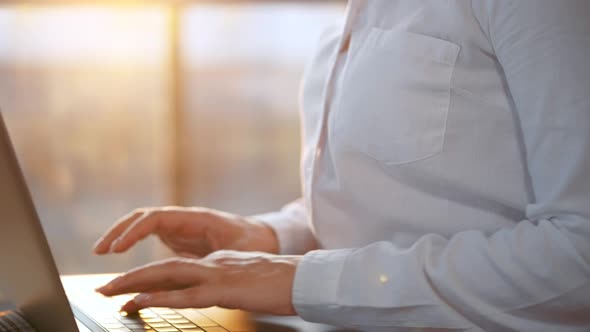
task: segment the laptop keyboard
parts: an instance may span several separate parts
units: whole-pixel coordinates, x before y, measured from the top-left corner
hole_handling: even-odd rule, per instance
[[[214,321],[210,319],[196,310],[190,309],[153,308],[140,310],[138,314],[130,315],[118,312],[118,309],[126,302],[133,298],[130,296],[118,296],[113,298],[109,298],[99,295],[91,301],[93,303],[86,303],[91,310],[86,311],[92,313],[92,318],[109,332],[139,332],[143,331],[148,332],[229,332]],[[95,310],[100,307],[102,310]],[[84,308],[84,304],[80,307]]]
[[[196,313],[199,317],[194,314],[190,315],[192,320],[177,311],[170,309],[154,308],[152,309],[144,309],[137,315],[127,315],[116,313],[109,317],[95,317],[99,324],[106,328],[110,332],[129,332],[133,331],[160,332],[200,332],[204,331],[211,332],[225,332],[228,331],[218,326],[217,324],[201,314]]]

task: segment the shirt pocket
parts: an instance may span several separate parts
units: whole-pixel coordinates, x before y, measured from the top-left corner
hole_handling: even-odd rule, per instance
[[[459,45],[433,37],[399,30],[385,30],[378,28],[372,28],[361,43],[350,50],[350,60],[345,69],[334,117],[334,141],[340,148],[363,153],[375,159],[388,164],[403,164],[429,157],[440,153],[443,148],[449,106],[451,78],[459,51]]]

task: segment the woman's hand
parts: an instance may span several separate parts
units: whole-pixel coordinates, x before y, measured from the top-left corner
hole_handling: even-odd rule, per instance
[[[258,251],[272,253],[278,253],[278,241],[272,229],[264,224],[235,215],[219,211],[202,208],[163,207],[165,208],[149,208],[139,209],[122,218],[97,241],[94,248],[95,254],[120,253],[125,252],[139,241],[151,234],[155,234],[171,249],[179,256],[192,257],[203,257],[215,251],[225,249],[244,251]]]
[[[141,293],[134,298],[120,309],[131,314],[148,307],[199,308],[214,306],[278,315],[295,315],[291,294],[296,268],[301,256],[280,256],[262,253],[248,253],[232,251],[218,251],[202,259],[176,258],[153,263],[130,271],[96,290],[104,295],[112,296],[130,293]]]

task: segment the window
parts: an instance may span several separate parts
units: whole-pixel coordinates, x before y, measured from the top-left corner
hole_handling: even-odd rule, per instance
[[[305,62],[312,53],[321,29],[340,17],[343,7],[340,3],[301,3],[241,2],[237,4],[195,4],[178,10],[162,5],[138,6],[20,6],[0,7],[0,104],[58,265],[62,273],[82,273],[120,271],[167,254],[154,240],[143,242],[138,249],[117,257],[93,258],[90,251],[91,243],[117,218],[138,206],[173,204],[200,205],[246,214],[273,210],[299,195],[299,128],[297,102],[299,81]]]

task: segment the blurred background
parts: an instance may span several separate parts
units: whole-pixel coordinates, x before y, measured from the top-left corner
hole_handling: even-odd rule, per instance
[[[45,0],[37,2],[3,1],[0,5],[0,105],[49,241],[61,273],[117,272],[163,257],[169,253],[153,239],[145,241],[135,250],[117,257],[93,257],[91,245],[116,219],[137,207],[164,205],[206,206],[246,215],[275,210],[300,195],[298,93],[301,75],[323,29],[339,20],[346,1],[245,1],[133,1],[81,3]]]

